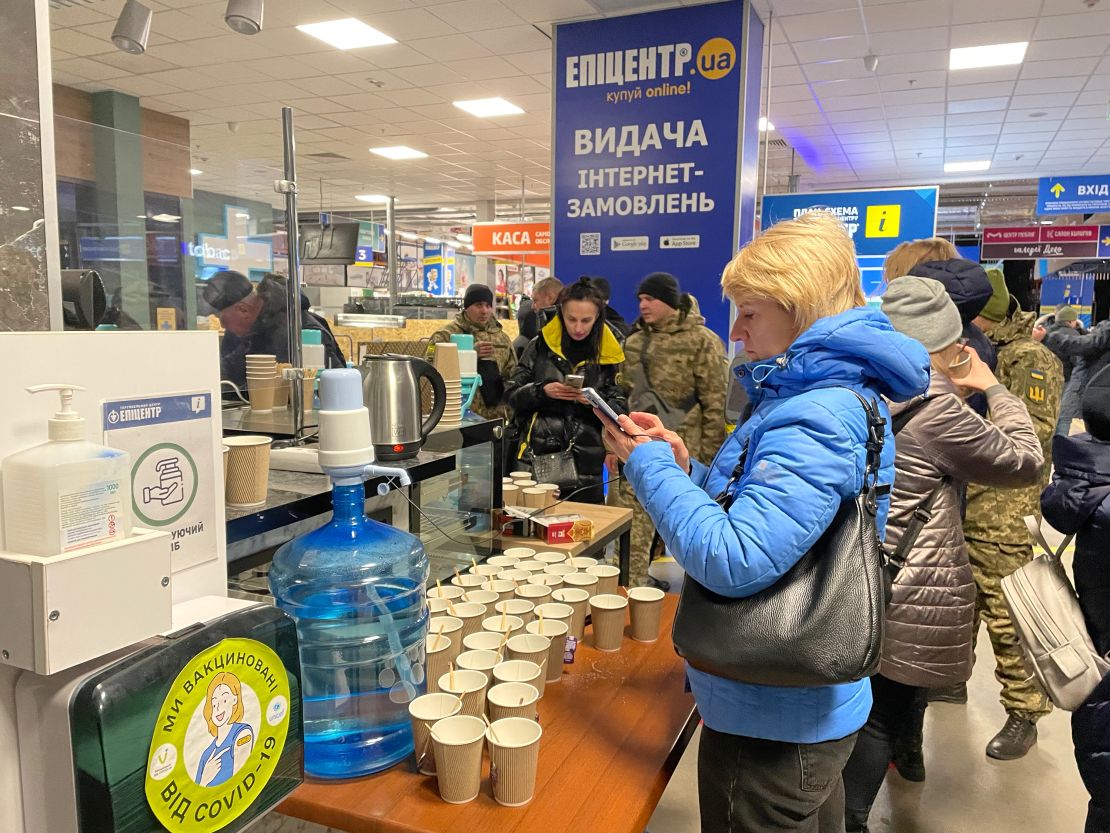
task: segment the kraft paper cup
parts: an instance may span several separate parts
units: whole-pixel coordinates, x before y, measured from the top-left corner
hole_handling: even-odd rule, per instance
[[[535,603],[526,599],[517,598],[513,598],[504,601],[500,601],[493,606],[496,613],[506,613],[510,616],[514,616],[521,619],[525,625],[534,618],[534,611]]]
[[[303,410],[310,411],[314,408],[315,385],[317,370],[312,368],[305,368],[302,386]]]
[[[574,567],[565,563],[558,563],[556,564],[551,564],[545,569],[544,574],[551,575],[563,576],[577,572]]]
[[[476,575],[484,577],[494,577],[499,573],[506,569],[505,567],[486,563],[477,565],[469,570],[468,574]]]
[[[550,574],[546,572],[532,575],[528,580],[529,584],[541,586],[547,586],[553,590],[561,587],[564,582],[564,576]]]
[[[597,594],[617,594],[618,580],[620,571],[618,567],[609,565],[598,565],[588,568],[585,572],[589,575],[593,575],[598,577],[598,583]]]
[[[537,487],[545,491],[545,508],[549,508],[557,503],[559,499],[559,487],[555,484],[543,483],[539,483]]]
[[[584,571],[590,567],[595,566],[599,563],[598,560],[590,557],[579,556],[569,559],[570,562],[577,570]]]
[[[274,405],[275,408],[284,408],[288,406],[290,402],[290,385],[288,381],[283,378],[283,370],[292,366],[291,364],[278,364],[277,377],[278,385],[276,389]]]
[[[585,590],[591,596],[598,594],[599,577],[588,573],[573,573],[562,576],[564,586]]]
[[[535,554],[534,559],[542,562],[548,565],[561,564],[565,563],[567,558],[565,553],[553,551],[546,551]]]
[[[600,594],[590,599],[594,645],[599,650],[609,652],[619,651],[622,643],[625,625],[625,618],[628,601],[625,597],[615,594]]]
[[[275,375],[263,376],[253,376],[248,374],[247,379],[248,397],[252,411],[263,413],[272,411],[277,397],[278,389],[278,381]]]
[[[507,634],[511,635],[523,629],[524,625],[523,621],[519,617],[508,615],[504,616],[500,615],[487,618],[483,621],[482,626],[483,630],[503,635]]]
[[[449,615],[449,600],[441,598],[430,597],[427,601],[429,612],[431,616],[441,615]]]
[[[227,479],[228,461],[230,449],[225,443],[222,447],[223,482],[224,484],[225,492],[226,494]]]
[[[491,763],[490,778],[495,801],[504,806],[517,807],[528,804],[534,796],[540,743],[542,730],[537,722],[520,717],[511,717],[495,721],[486,731]]]
[[[661,589],[650,587],[637,587],[628,591],[628,598],[631,624],[630,635],[632,639],[642,642],[653,642],[657,640],[659,635],[664,594]]]
[[[541,669],[541,673],[536,681],[532,683],[537,689],[542,698],[545,689],[547,668],[552,642],[548,637],[537,634],[525,633],[518,633],[510,638],[506,644],[508,660],[523,660],[531,662]]]
[[[427,775],[436,775],[434,751],[432,747],[430,730],[432,725],[439,720],[456,715],[460,712],[462,704],[460,699],[454,695],[446,693],[433,693],[417,697],[408,705],[414,740],[414,747],[418,772]]]
[[[481,589],[473,589],[465,592],[462,597],[464,601],[480,603],[489,607],[501,599],[498,594],[492,591]]]
[[[436,634],[450,637],[453,646],[449,649],[448,660],[453,661],[461,651],[462,639],[462,621],[455,617],[441,615],[430,619],[428,625],[428,634]]]
[[[238,508],[255,507],[265,503],[268,489],[270,453],[273,440],[269,436],[251,435],[224,438],[223,442],[230,450],[228,456],[228,472],[225,492],[227,505]]]
[[[536,481],[531,479],[525,479],[517,481],[516,485],[523,490],[534,488],[538,485]]]
[[[465,588],[460,587],[456,585],[440,585],[428,589],[427,594],[428,598],[439,598],[452,600],[462,598],[466,592]]]
[[[523,488],[521,492],[524,505],[529,508],[538,509],[544,508],[545,502],[545,491],[534,487],[529,488]]]
[[[494,580],[485,582],[481,587],[486,590],[494,592],[498,594],[499,600],[503,601],[514,597],[517,584],[511,581],[499,579]]]
[[[533,559],[519,561],[513,569],[526,571],[531,574],[542,573],[548,565],[542,561]]]
[[[544,585],[529,584],[518,585],[516,592],[516,597],[520,599],[525,599],[536,605],[550,601],[553,592],[551,588]]]
[[[482,621],[488,614],[488,609],[486,605],[475,602],[460,601],[454,603],[453,616],[462,622],[462,626],[460,639],[465,639],[465,637],[480,630]]]
[[[496,665],[492,670],[493,678],[497,683],[514,682],[525,682],[535,686],[542,696],[542,685],[544,673],[540,666],[533,662],[526,660],[507,660]]]
[[[472,716],[479,718],[485,713],[485,693],[489,683],[489,677],[481,671],[462,669],[456,669],[453,673],[449,671],[440,676],[438,683],[440,691],[455,695],[461,699],[462,703],[460,714]]]
[[[513,506],[522,506],[521,489],[515,485],[507,485],[502,487],[502,507]]]
[[[527,582],[532,574],[530,571],[511,568],[498,573],[497,578],[501,580],[511,581],[518,585]]]
[[[578,642],[582,641],[584,637],[585,622],[589,607],[590,592],[580,587],[565,587],[553,591],[552,596],[553,601],[570,606],[573,611],[569,626],[569,633],[575,637]]]
[[[455,804],[468,803],[478,796],[481,784],[482,750],[486,727],[485,722],[478,717],[461,714],[435,722],[430,730],[432,740],[440,794],[444,801]]]
[[[491,721],[495,721],[512,717],[519,717],[534,721],[537,716],[537,705],[540,695],[536,688],[530,684],[513,682],[511,683],[501,683],[491,686],[487,693],[487,703]]]
[[[456,669],[479,671],[487,676],[487,686],[491,676],[492,669],[504,659],[494,650],[484,649],[486,650],[470,650],[460,653],[456,661]]]
[[[496,652],[503,642],[503,634],[491,631],[481,630],[463,638],[463,647],[469,651],[489,651]]]
[[[483,583],[487,580],[487,577],[470,573],[454,575],[451,579],[451,584],[463,588],[464,592],[468,589],[481,587]]]
[[[545,679],[548,684],[558,682],[561,678],[563,670],[563,660],[566,647],[566,639],[569,629],[567,622],[560,620],[545,620],[541,624],[537,619],[525,626],[528,633],[535,634],[548,638],[550,644],[547,662]]]
[[[453,660],[458,651],[454,649],[454,642],[450,637],[445,635],[429,634],[425,640],[427,689],[429,693],[439,692],[438,683],[440,676],[448,671],[449,665]]]
[[[492,556],[486,559],[485,564],[498,567],[502,570],[511,569],[521,559],[507,554]]]
[[[514,563],[521,561],[533,559],[536,554],[536,550],[525,547],[514,547],[506,549],[503,553],[503,557],[510,557],[514,559]]]
[[[565,622],[569,628],[572,615],[573,615],[573,608],[567,604],[556,602],[549,602],[537,606],[535,610],[535,617],[538,621],[541,612],[544,621],[553,620]]]
[[[522,480],[532,480],[532,473],[525,471],[510,472],[509,477],[515,482]]]
[[[433,363],[445,381],[453,381],[457,382],[461,379],[461,375],[457,345],[452,343],[436,343],[435,348]]]

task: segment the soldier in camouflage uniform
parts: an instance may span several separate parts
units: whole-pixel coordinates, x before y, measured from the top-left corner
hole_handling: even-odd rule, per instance
[[[677,281],[671,276],[660,273],[647,277],[638,290],[641,313],[625,343],[625,367],[622,383],[629,391],[629,410],[653,412],[683,439],[692,456],[708,464],[725,439],[724,411],[727,364],[724,347],[719,337],[706,328],[695,299],[680,292]],[[631,542],[630,587],[647,584],[654,528],[648,515],[636,500],[630,485],[623,479],[619,486],[619,503],[634,509]]]
[[[1019,310],[1016,300],[1009,296],[1001,271],[991,269],[988,274],[995,292],[975,322],[985,332],[997,349],[996,375],[1001,383],[1025,402],[1042,445],[1045,463],[1040,484],[1018,489],[998,489],[971,484],[968,488],[964,531],[977,588],[977,611],[979,619],[986,622],[996,660],[996,676],[1002,686],[1001,702],[1008,714],[1006,725],[987,745],[987,755],[998,760],[1021,758],[1037,740],[1036,721],[1052,709],[1047,697],[1026,670],[1019,641],[1001,590],[1001,579],[1033,559],[1032,542],[1022,518],[1029,515],[1040,517],[1039,495],[1050,478],[1052,441],[1058,415],[1063,386],[1063,369],[1058,357],[1031,337],[1036,315]]]
[[[482,384],[472,401],[471,410],[485,419],[505,419],[511,423],[510,412],[503,392],[517,365],[517,358],[510,339],[493,313],[493,295],[488,286],[473,283],[468,287],[464,296],[464,309],[456,318],[431,336],[428,347],[429,360],[434,354],[434,343],[449,342],[452,334],[473,334],[478,355],[478,370]]]

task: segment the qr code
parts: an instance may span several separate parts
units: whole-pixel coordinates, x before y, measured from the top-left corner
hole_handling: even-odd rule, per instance
[[[601,255],[601,233],[580,233],[580,255]]]

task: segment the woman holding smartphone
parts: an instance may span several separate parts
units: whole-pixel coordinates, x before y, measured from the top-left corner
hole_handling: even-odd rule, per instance
[[[617,413],[626,411],[626,394],[618,379],[625,356],[615,336],[605,322],[603,297],[587,278],[563,289],[557,304],[557,313],[525,349],[508,386],[508,401],[514,412],[521,443],[513,452],[519,470],[540,467],[561,472],[560,495],[565,498],[573,492],[575,501],[603,503],[602,483],[605,453],[602,438],[602,424],[587,402],[581,389],[591,386]]]

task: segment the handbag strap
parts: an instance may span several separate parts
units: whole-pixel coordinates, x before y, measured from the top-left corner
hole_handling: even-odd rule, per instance
[[[1040,524],[1035,516],[1024,516],[1024,521],[1028,530],[1036,543],[1040,545],[1049,556],[1054,558],[1059,559],[1070,544],[1074,537],[1074,534],[1065,535],[1058,549],[1053,549],[1048,543],[1041,529]]]
[[[655,389],[651,380],[647,358],[649,351],[651,339],[651,331],[649,326],[644,327],[644,343],[641,353],[640,360],[646,386],[660,401],[668,410],[673,406]],[[698,401],[696,388],[694,392],[682,405],[678,406],[679,410],[688,413]]]

